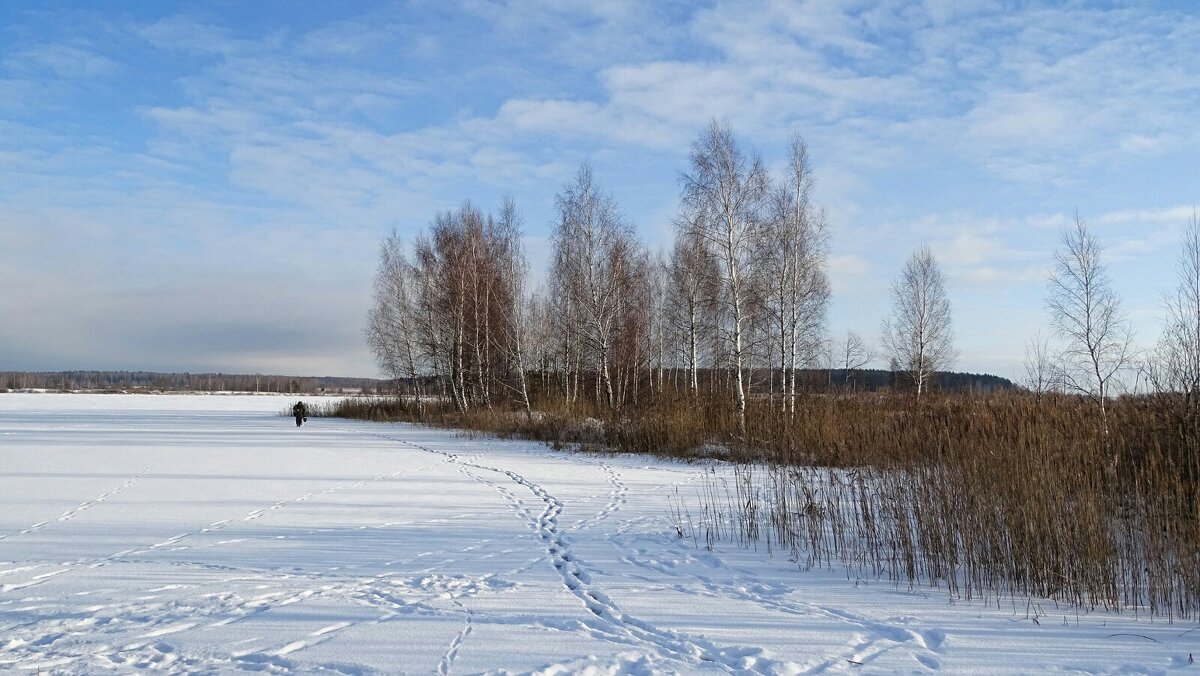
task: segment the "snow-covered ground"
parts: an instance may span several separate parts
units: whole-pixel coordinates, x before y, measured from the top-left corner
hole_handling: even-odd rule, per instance
[[[1190,652],[1200,658],[1198,627],[1020,601],[951,603],[941,591],[896,589],[886,582],[848,580],[841,571],[801,571],[785,558],[725,545],[710,553],[676,537],[669,516],[669,495],[694,496],[704,469],[640,457],[607,457],[556,452],[534,443],[465,438],[448,431],[314,418],[302,429],[278,414],[292,399],[268,396],[193,396],[0,394],[0,669],[87,674],[165,669],[172,672],[367,673],[575,672],[612,673],[730,672],[763,673],[851,672],[1136,673],[1189,669]]]

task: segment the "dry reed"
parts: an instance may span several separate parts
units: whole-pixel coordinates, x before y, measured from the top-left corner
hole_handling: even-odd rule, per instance
[[[1175,618],[1196,618],[1200,609],[1200,508],[1196,505],[1200,463],[1194,417],[1174,415],[1170,400],[1131,396],[1112,402],[1109,433],[1105,436],[1094,408],[1081,398],[1013,394],[915,399],[879,394],[803,396],[794,415],[783,413],[777,401],[764,398],[751,402],[746,438],[737,438],[733,408],[720,401],[675,396],[655,398],[634,411],[607,414],[590,406],[543,399],[533,417],[511,411],[483,410],[462,414],[429,402],[420,411],[413,400],[348,399],[312,412],[373,420],[407,420],[580,446],[690,458],[718,456],[736,462],[731,477],[712,472],[692,511],[681,497],[673,496],[672,517],[677,533],[709,548],[723,541],[782,550],[805,567],[845,566],[849,575],[890,579],[898,584],[942,586],[956,599],[994,599],[1031,595],[1090,608],[1098,607]]]

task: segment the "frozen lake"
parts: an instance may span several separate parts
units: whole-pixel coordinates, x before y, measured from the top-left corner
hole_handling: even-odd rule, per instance
[[[893,588],[888,582],[849,580],[842,571],[801,571],[785,558],[723,544],[712,553],[676,537],[668,515],[671,494],[694,498],[705,468],[643,458],[558,453],[536,443],[464,438],[449,431],[315,418],[302,428],[278,414],[295,399],[270,396],[199,396],[0,394],[0,670],[61,673],[168,672],[367,673],[663,673],[686,672],[784,673],[1011,672],[1156,673],[1188,667],[1190,653],[1200,654],[1197,627],[1005,599],[999,603],[951,603],[943,590]]]

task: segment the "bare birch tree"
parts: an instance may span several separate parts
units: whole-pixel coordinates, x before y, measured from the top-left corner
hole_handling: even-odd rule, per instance
[[[755,239],[769,184],[765,168],[757,154],[745,154],[735,140],[729,123],[713,120],[692,145],[689,170],[681,176],[683,187],[682,196],[685,206],[697,214],[688,224],[696,235],[709,247],[721,264],[721,301],[728,310],[727,348],[731,362],[734,396],[739,432],[745,434],[746,390],[743,373],[747,356],[746,332],[750,317],[748,308],[755,290],[752,285],[753,257],[757,249]]]
[[[494,221],[468,202],[455,214],[455,223],[459,230],[458,234],[461,260],[452,261],[465,281],[463,302],[468,314],[466,322],[471,334],[463,337],[470,350],[472,370],[475,376],[470,392],[484,407],[491,408],[490,386],[492,379],[492,316],[496,308],[505,306],[493,295],[497,292],[496,267],[498,261],[495,248]]]
[[[467,270],[461,263],[463,258],[461,239],[457,234],[457,217],[449,211],[434,218],[430,235],[417,238],[413,246],[416,276],[418,280],[422,338],[426,349],[438,363],[444,387],[449,387],[449,395],[457,410],[464,413],[469,407],[467,395]]]
[[[837,346],[837,367],[846,372],[855,371],[863,368],[877,357],[876,353],[864,340],[860,335],[851,330],[847,330],[844,336]]]
[[[564,372],[561,360],[559,324],[556,317],[552,300],[543,289],[531,294],[529,301],[529,310],[527,351],[530,356],[530,360],[538,375],[538,385],[542,393],[548,393],[552,391],[554,383],[561,383]]]
[[[861,336],[852,330],[847,330],[845,334],[831,346],[831,361],[832,367],[842,370],[845,384],[853,385],[855,374],[876,358],[876,354],[873,348],[867,344]]]
[[[549,335],[557,344],[559,370],[564,398],[569,405],[577,402],[582,364],[582,333],[580,314],[572,286],[574,278],[573,271],[576,242],[568,237],[555,242],[549,275],[546,301]]]
[[[648,326],[647,337],[650,341],[649,352],[653,357],[653,370],[651,374],[652,389],[660,395],[664,392],[669,320],[668,305],[669,266],[666,258],[660,250],[647,261],[646,278],[646,288],[648,292],[647,314]]]
[[[652,385],[653,377],[652,365],[655,349],[652,343],[653,331],[656,320],[653,315],[655,306],[653,283],[655,264],[652,256],[639,245],[634,244],[629,250],[627,270],[615,290],[618,301],[616,330],[614,336],[611,362],[615,376],[615,408],[623,407],[627,403],[638,404],[644,373]]]
[[[1057,359],[1056,376],[1066,389],[1085,395],[1098,406],[1102,431],[1106,438],[1109,432],[1107,403],[1113,387],[1132,359],[1132,330],[1122,311],[1119,298],[1112,289],[1102,259],[1102,247],[1077,215],[1075,224],[1062,233],[1062,248],[1054,253],[1055,266],[1049,280],[1049,295],[1047,302],[1053,328],[1065,344]],[[1119,458],[1113,458],[1114,469]]]
[[[1200,217],[1194,214],[1184,234],[1177,265],[1178,286],[1164,297],[1165,315],[1164,327],[1156,347],[1147,364],[1147,374],[1151,387],[1165,402],[1179,430],[1192,447],[1200,446],[1200,347]]]
[[[949,369],[956,360],[953,339],[951,308],[940,269],[929,247],[924,245],[910,256],[900,276],[893,284],[893,317],[884,320],[882,343],[885,350],[899,367],[906,372],[916,388],[918,399],[928,387],[930,379],[936,371]]]
[[[394,231],[382,244],[380,265],[375,282],[374,304],[368,316],[367,340],[381,367],[395,377],[405,374],[420,389],[429,375],[461,412],[475,405],[491,406],[493,393],[509,385],[505,381],[515,369],[523,376],[524,280],[527,275],[515,208],[507,203],[499,223],[467,202],[458,210],[438,214],[427,232],[414,238],[411,257],[405,255],[403,242]],[[524,383],[520,383],[523,399],[527,399]]]
[[[421,366],[423,360],[417,344],[417,319],[412,292],[414,284],[414,272],[405,254],[403,241],[394,229],[380,246],[380,259],[374,284],[373,305],[369,312],[365,331],[367,342],[381,369],[399,384],[402,379],[407,379],[417,388],[418,402],[421,402],[421,378],[424,374]]]
[[[1047,393],[1055,389],[1055,379],[1051,348],[1048,339],[1043,336],[1040,330],[1026,344],[1025,349],[1023,385],[1039,400]]]
[[[699,393],[698,375],[701,353],[705,350],[711,322],[719,273],[717,262],[703,242],[690,227],[678,229],[675,243],[668,262],[669,270],[668,307],[674,336],[680,347],[688,379],[687,390],[693,397]]]
[[[567,306],[566,312],[578,315],[583,338],[594,354],[598,395],[611,409],[616,403],[611,370],[611,352],[619,320],[634,274],[634,263],[638,253],[638,246],[631,229],[621,217],[613,200],[596,186],[590,167],[584,164],[556,197],[559,214],[559,223],[554,234],[554,288],[563,295],[561,302]]]
[[[528,275],[528,265],[525,254],[520,216],[512,197],[506,197],[501,208],[496,228],[497,247],[507,293],[509,300],[503,317],[505,325],[505,340],[516,376],[516,393],[528,419],[533,418],[528,385],[526,378],[526,339],[528,332],[530,301],[527,297],[525,288]]]
[[[769,215],[758,238],[764,270],[765,299],[773,326],[773,347],[782,379],[783,409],[794,415],[798,366],[802,364],[812,365],[823,347],[826,312],[830,291],[825,265],[827,254],[828,228],[824,212],[814,209],[811,203],[811,192],[814,181],[806,144],[801,136],[794,134],[791,140],[787,173],[771,194]]]
[[[1164,328],[1155,352],[1160,367],[1156,375],[1156,390],[1183,393],[1192,397],[1200,396],[1200,219],[1194,214],[1184,235],[1180,250],[1177,269],[1178,283],[1173,292],[1164,296],[1165,314]]]

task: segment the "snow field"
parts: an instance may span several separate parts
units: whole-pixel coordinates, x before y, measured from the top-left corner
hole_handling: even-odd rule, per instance
[[[538,444],[475,438],[417,427],[315,419],[301,429],[277,414],[293,399],[270,396],[196,396],[1,394],[0,416],[0,670],[60,673],[132,673],[159,669],[174,673],[599,673],[1015,673],[1159,673],[1186,668],[1200,644],[1196,627],[1016,600],[951,604],[943,591],[895,589],[886,582],[848,580],[842,571],[799,571],[793,561],[727,544],[710,553],[676,537],[668,515],[673,491],[693,502],[704,468],[634,456],[614,457],[556,452]]]

